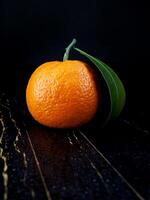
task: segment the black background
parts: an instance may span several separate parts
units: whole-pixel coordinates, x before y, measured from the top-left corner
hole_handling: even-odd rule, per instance
[[[0,3],[0,85],[1,91],[8,92],[14,95],[18,93],[24,96],[25,92],[25,88],[29,77],[36,67],[47,61],[54,60],[62,60],[64,49],[74,37],[78,40],[77,46],[95,56],[99,57],[113,68],[117,72],[124,83],[127,93],[127,102],[124,112],[128,117],[138,115],[147,120],[149,104],[148,96],[149,92],[149,69],[150,65],[149,56],[149,20],[148,15],[149,7],[144,1],[140,2],[134,0],[130,1],[123,0],[121,1],[103,0],[99,1],[93,0],[59,1],[41,0],[30,0],[22,1],[16,0],[12,1],[6,0],[1,0]],[[80,55],[72,52],[72,58],[78,59]]]

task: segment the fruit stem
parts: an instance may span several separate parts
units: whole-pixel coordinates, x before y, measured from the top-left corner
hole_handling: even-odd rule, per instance
[[[66,47],[66,51],[63,58],[63,61],[68,60],[69,56],[69,55],[71,48],[73,48],[76,43],[77,42],[75,38],[74,38],[67,48]]]

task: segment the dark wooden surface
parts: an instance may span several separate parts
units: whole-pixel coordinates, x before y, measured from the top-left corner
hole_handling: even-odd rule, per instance
[[[94,127],[90,128],[84,128],[76,130],[61,130],[49,129],[33,123],[30,126],[19,112],[23,114],[23,110],[20,112],[18,107],[14,100],[8,98],[3,94],[0,98],[0,199],[9,200],[14,200],[18,199],[23,200],[31,199],[66,200],[123,200],[150,199],[150,140],[149,131],[139,127],[133,122],[129,122],[125,120],[114,122],[114,124],[102,129]]]

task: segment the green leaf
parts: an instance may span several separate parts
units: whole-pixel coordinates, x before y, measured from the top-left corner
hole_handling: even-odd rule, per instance
[[[124,106],[126,97],[125,88],[124,88],[123,84],[118,76],[114,71],[114,70],[107,65],[105,63],[98,59],[90,55],[83,51],[78,48],[74,47],[75,50],[79,52],[86,57],[97,67],[105,81],[107,85],[109,92],[111,104],[110,109],[106,122],[107,122],[111,119],[118,117]]]

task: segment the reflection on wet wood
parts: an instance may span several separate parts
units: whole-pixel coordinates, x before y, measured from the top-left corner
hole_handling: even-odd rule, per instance
[[[45,128],[41,126],[35,125],[26,130],[23,120],[17,115],[17,109],[15,104],[4,96],[0,100],[0,199],[45,199],[52,200],[65,199],[88,200],[97,199],[110,200],[114,199],[117,200],[144,199],[139,193],[119,172],[91,142],[84,133],[79,130],[58,130]]]

